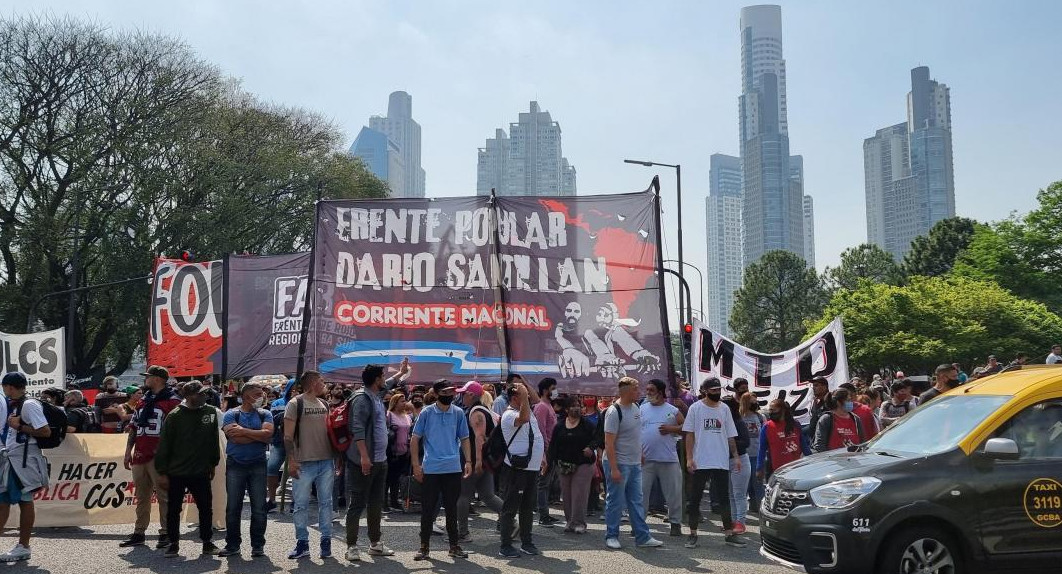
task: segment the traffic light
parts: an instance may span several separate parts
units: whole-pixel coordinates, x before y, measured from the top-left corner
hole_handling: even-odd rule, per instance
[[[681,337],[682,345],[682,357],[683,373],[688,375],[689,371],[688,367],[691,363],[692,351],[692,340],[693,328],[692,324],[686,323],[683,327],[683,331]]]

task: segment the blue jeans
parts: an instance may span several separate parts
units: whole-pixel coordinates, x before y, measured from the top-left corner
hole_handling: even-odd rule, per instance
[[[293,517],[297,541],[309,541],[308,527],[309,521],[309,501],[312,488],[316,486],[318,510],[318,524],[322,539],[331,538],[333,511],[332,498],[334,482],[334,462],[331,459],[327,460],[303,462],[299,464],[299,478],[293,480]]]
[[[642,470],[640,465],[630,465],[618,464],[622,477],[620,482],[612,482],[610,470],[605,469],[605,480],[609,481],[606,497],[605,507],[606,519],[606,538],[618,538],[622,512],[624,504],[628,510],[629,520],[635,535],[636,543],[640,544],[649,540],[651,535],[645,519],[645,511],[643,503],[642,476]]]
[[[251,507],[250,540],[252,549],[262,549],[265,545],[265,535],[267,522],[265,505],[266,499],[266,461],[247,465],[238,463],[229,457],[226,464],[226,492],[227,496],[226,513],[226,547],[234,549],[240,547],[242,541],[240,532],[244,493],[249,493]]]

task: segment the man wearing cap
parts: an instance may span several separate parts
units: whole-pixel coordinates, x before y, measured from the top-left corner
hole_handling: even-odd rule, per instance
[[[192,494],[199,516],[199,535],[204,555],[215,555],[220,551],[212,541],[212,495],[211,480],[220,461],[219,418],[217,409],[206,405],[210,388],[197,381],[191,381],[182,386],[183,403],[167,416],[153,461],[158,477],[159,488],[167,489],[170,503],[167,508],[166,521],[170,543],[165,554],[168,558],[179,555],[180,520],[185,492]]]
[[[153,463],[162,429],[169,413],[179,405],[180,399],[167,384],[169,377],[168,370],[160,366],[151,366],[144,374],[147,391],[139,402],[129,424],[130,429],[124,459],[124,467],[132,471],[137,502],[134,532],[129,538],[119,544],[120,548],[144,544],[146,531],[150,518],[152,493],[157,497],[161,526],[156,548],[164,548],[170,544],[166,523],[168,508],[168,490],[159,485],[159,476]]]
[[[469,442],[469,431],[462,409],[452,404],[456,395],[456,388],[445,378],[434,382],[432,389],[437,397],[437,402],[423,408],[416,420],[412,434],[410,446],[413,475],[415,479],[423,484],[420,536],[421,547],[413,559],[419,561],[428,559],[432,528],[440,497],[445,508],[446,528],[450,546],[449,555],[454,558],[467,558],[467,553],[458,545],[457,502],[461,489],[461,480],[472,475],[472,469]],[[424,452],[422,461],[420,451],[422,443]]]
[[[682,428],[685,438],[687,468],[692,477],[688,492],[687,509],[690,532],[685,548],[696,548],[698,539],[698,531],[701,515],[700,507],[705,487],[710,483],[711,492],[730,493],[730,477],[732,469],[739,472],[741,463],[736,442],[738,431],[730,408],[721,402],[722,386],[718,378],[713,377],[704,381],[700,387],[704,398],[691,406]],[[729,495],[719,496],[720,509],[726,544],[743,548],[747,543],[734,533]]]
[[[493,415],[480,401],[485,389],[479,382],[470,381],[456,391],[461,398],[461,405],[466,414],[467,425],[469,429],[471,461],[473,470],[472,475],[462,479],[462,488],[457,503],[457,510],[459,537],[459,543],[470,543],[471,539],[468,527],[469,507],[473,495],[478,492],[480,500],[495,512],[500,513],[502,509],[502,500],[495,494],[494,477],[489,467],[484,464],[485,443],[496,425]]]
[[[374,556],[390,556],[395,553],[381,542],[381,520],[386,491],[388,431],[386,421],[386,408],[381,398],[386,391],[383,366],[369,364],[362,371],[363,387],[354,393],[350,400],[348,424],[353,443],[346,451],[346,475],[350,502],[346,514],[346,558],[351,561],[361,560],[357,545],[362,512],[368,507],[367,524],[370,543],[368,553]]]
[[[9,372],[2,378],[2,388],[7,401],[0,400],[0,418],[6,421],[0,439],[7,454],[0,458],[0,476],[6,476],[7,480],[0,493],[0,526],[7,523],[11,505],[18,504],[20,514],[18,543],[9,551],[0,555],[0,562],[13,562],[31,559],[30,538],[35,519],[33,496],[35,490],[48,486],[48,463],[37,443],[37,438],[46,438],[52,434],[40,402],[26,397],[27,378],[22,372]]]
[[[238,555],[242,540],[240,530],[244,496],[248,495],[251,505],[250,537],[252,557],[264,556],[266,524],[266,485],[267,445],[271,442],[273,434],[273,418],[271,412],[264,408],[264,389],[256,383],[247,383],[240,389],[241,405],[224,413],[222,420],[222,429],[228,440],[226,446],[226,545],[220,556]]]

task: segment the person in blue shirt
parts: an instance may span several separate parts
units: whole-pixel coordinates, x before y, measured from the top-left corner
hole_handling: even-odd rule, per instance
[[[274,422],[274,430],[269,449],[267,464],[267,482],[268,496],[266,506],[267,513],[276,509],[277,505],[275,501],[277,491],[279,487],[282,470],[286,457],[286,453],[284,444],[282,423],[287,404],[291,397],[302,391],[297,388],[295,378],[288,380],[283,392],[280,397],[272,402],[269,408]]]
[[[242,402],[240,407],[227,411],[222,418],[222,428],[228,440],[226,447],[226,492],[227,496],[226,515],[226,546],[218,556],[239,555],[241,540],[240,527],[244,495],[248,494],[251,504],[251,517],[250,532],[252,557],[264,556],[266,516],[267,447],[273,437],[273,416],[269,410],[262,408],[264,401],[264,389],[256,383],[246,383],[241,389],[240,394]]]
[[[460,495],[462,480],[472,474],[468,426],[462,409],[452,404],[456,395],[456,389],[446,378],[434,382],[433,390],[437,396],[437,402],[423,408],[416,421],[412,434],[410,448],[414,479],[423,484],[420,536],[421,547],[413,559],[419,561],[428,559],[430,539],[440,496],[445,507],[446,525],[450,548],[449,555],[454,558],[467,558],[467,554],[458,544],[457,501]],[[423,445],[423,456],[419,451]]]

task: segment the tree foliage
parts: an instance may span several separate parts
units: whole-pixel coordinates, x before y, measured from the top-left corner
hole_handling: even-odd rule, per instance
[[[1007,358],[1021,352],[1035,353],[1062,339],[1062,319],[1040,303],[1020,298],[994,283],[959,277],[919,277],[912,277],[908,286],[864,283],[855,291],[840,290],[835,293],[816,324],[810,326],[806,333],[811,335],[838,315],[843,319],[850,365],[857,370],[877,371],[881,367],[903,368],[917,372],[929,372],[936,365],[947,362],[968,363],[993,353]]]
[[[231,251],[286,252],[306,247],[311,233],[312,205],[317,195],[340,198],[385,195],[387,187],[339,149],[343,134],[318,116],[303,110],[263,105],[176,40],[148,33],[120,34],[69,19],[12,18],[0,23],[0,329],[22,332],[31,306],[47,293],[149,274],[153,256],[190,247],[200,258],[214,258]],[[69,366],[78,374],[105,363],[113,373],[123,371],[146,334],[148,288],[145,282],[78,294]],[[36,317],[49,328],[67,324],[67,299],[50,298],[38,305]]]
[[[828,286],[833,289],[856,290],[863,281],[893,285],[902,285],[906,279],[903,270],[890,254],[874,244],[867,243],[842,251],[840,265],[835,268],[827,268],[824,274]]]
[[[808,268],[803,259],[789,251],[772,251],[765,254],[759,261],[748,266],[745,271],[742,288],[737,291],[730,324],[739,343],[763,352],[777,352],[794,347],[800,343],[805,332],[805,323],[818,317],[827,298],[822,280],[814,268]]]
[[[957,257],[969,244],[973,237],[976,221],[967,218],[953,217],[936,222],[927,235],[917,237],[912,243],[903,263],[904,270],[908,275],[941,276],[950,271]]]

